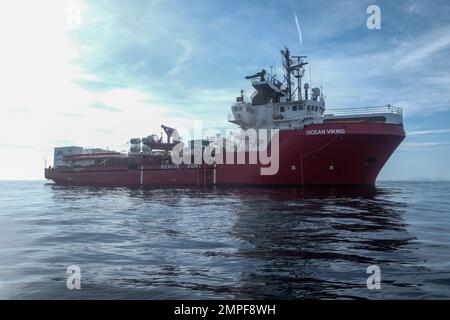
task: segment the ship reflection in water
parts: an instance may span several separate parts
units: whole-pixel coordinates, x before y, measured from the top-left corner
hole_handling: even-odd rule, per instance
[[[384,182],[376,189],[315,188],[297,189],[236,188],[231,189],[143,189],[55,186],[38,182],[2,182],[2,227],[0,239],[0,298],[122,298],[165,299],[266,298],[285,299],[312,298],[449,298],[449,223],[445,216],[446,198],[435,204],[436,197],[448,190],[450,183],[406,183]],[[66,285],[66,267],[77,264],[81,270],[81,290],[67,290]],[[381,270],[381,290],[369,290],[365,282],[370,275],[365,272],[369,265],[378,265]]]

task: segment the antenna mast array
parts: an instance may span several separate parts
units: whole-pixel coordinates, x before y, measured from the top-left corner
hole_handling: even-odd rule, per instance
[[[307,56],[294,56],[291,58],[289,49],[286,46],[285,49],[281,50],[281,53],[283,57],[283,66],[285,70],[286,90],[287,97],[290,102],[292,99],[293,93],[292,89],[291,72],[297,80],[297,87],[294,91],[294,93],[297,91],[299,101],[302,100],[301,93],[301,79],[305,71],[303,67],[309,63],[303,60]],[[292,60],[296,58],[296,61]]]

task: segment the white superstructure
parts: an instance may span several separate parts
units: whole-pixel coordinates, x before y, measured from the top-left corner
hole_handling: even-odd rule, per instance
[[[315,87],[310,90],[308,82],[304,84],[302,93],[301,81],[305,72],[304,66],[308,63],[304,61],[305,56],[290,56],[290,51],[286,48],[281,51],[285,73],[283,82],[280,82],[274,74],[267,75],[267,71],[263,69],[259,72],[245,78],[251,80],[255,91],[251,96],[250,101],[246,99],[242,89],[240,96],[236,98],[236,102],[231,107],[232,114],[228,116],[228,121],[236,124],[244,130],[251,129],[278,129],[282,130],[300,128],[309,124],[340,121],[358,121],[358,119],[370,122],[402,123],[402,109],[391,106],[331,110],[331,114],[325,114],[325,98],[321,88]],[[290,79],[296,78],[296,84]]]

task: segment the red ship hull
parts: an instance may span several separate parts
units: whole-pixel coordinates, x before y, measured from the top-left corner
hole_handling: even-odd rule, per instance
[[[68,168],[45,169],[45,178],[60,184],[96,185],[127,186],[154,186],[158,185],[189,186],[256,185],[291,186],[314,185],[375,185],[376,179],[383,166],[405,137],[403,125],[399,124],[369,123],[325,123],[306,126],[302,129],[280,131],[279,152],[279,171],[274,175],[260,175],[261,164],[238,164],[194,165],[159,165],[155,164],[143,165],[131,170],[126,166],[95,166]],[[327,134],[328,129],[344,129],[346,133],[338,134]]]

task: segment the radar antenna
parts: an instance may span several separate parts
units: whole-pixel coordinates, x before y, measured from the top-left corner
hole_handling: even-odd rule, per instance
[[[260,79],[260,81],[265,81],[265,76],[267,72],[265,69],[260,70],[262,71],[256,73],[252,75],[246,76],[245,79],[254,79],[259,77]]]

